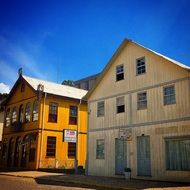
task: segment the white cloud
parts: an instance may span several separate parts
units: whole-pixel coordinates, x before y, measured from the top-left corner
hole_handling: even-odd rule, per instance
[[[3,57],[8,57],[8,60],[4,60],[1,56],[0,60],[1,66],[3,62],[5,67],[9,69],[6,69],[0,72],[1,75],[5,75],[1,73],[5,71],[7,72],[5,77],[11,79],[9,78],[14,78],[15,81],[15,74],[13,76],[13,72],[14,73],[17,73],[17,69],[21,67],[23,68],[23,73],[25,73],[25,69],[26,69],[26,73],[31,73],[34,77],[43,78],[44,78],[44,73],[39,68],[38,61],[35,59],[38,58],[29,51],[30,48],[27,50],[28,49],[23,46],[20,46],[10,42],[10,41],[5,38],[1,36],[0,37],[0,53],[5,56]],[[29,43],[29,47],[33,47],[32,43]],[[40,44],[39,46],[39,53],[40,51]],[[10,71],[10,75],[9,73],[8,71]]]
[[[7,85],[3,83],[0,83],[0,93],[9,93],[10,91],[10,87]]]

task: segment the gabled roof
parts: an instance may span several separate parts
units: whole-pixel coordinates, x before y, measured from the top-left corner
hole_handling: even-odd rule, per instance
[[[47,81],[34,78],[33,78],[26,76],[22,75],[23,79],[25,79],[28,84],[29,84],[36,92],[39,84],[40,84],[44,86],[44,92],[48,93],[49,94],[61,96],[66,97],[77,99],[81,99],[86,95],[88,91],[65,85],[55,83]]]
[[[143,46],[129,39],[124,39],[118,48],[109,61],[102,71],[97,79],[95,84],[91,90],[89,90],[85,97],[86,100],[90,95],[91,95],[98,85],[104,76],[116,59],[120,54],[125,47],[126,47],[128,43],[132,43],[138,45],[136,46],[140,46],[140,47],[145,49],[157,55],[158,56],[163,58],[180,67],[184,69],[190,70],[190,67],[183,64],[170,58],[159,53]]]

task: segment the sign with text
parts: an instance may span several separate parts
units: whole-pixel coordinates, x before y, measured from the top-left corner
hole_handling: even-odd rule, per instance
[[[63,141],[66,142],[72,142],[76,143],[77,137],[77,131],[75,130],[64,130],[63,133]]]

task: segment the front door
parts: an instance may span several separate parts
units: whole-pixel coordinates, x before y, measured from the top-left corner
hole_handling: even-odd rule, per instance
[[[138,175],[141,176],[151,176],[151,168],[150,151],[150,137],[148,136],[141,136],[137,137],[137,161]]]
[[[115,174],[118,175],[122,175],[124,174],[125,162],[126,158],[125,160],[126,145],[126,142],[124,140],[120,139],[115,139]]]

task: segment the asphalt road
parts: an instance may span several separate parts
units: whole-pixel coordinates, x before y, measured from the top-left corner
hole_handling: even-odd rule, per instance
[[[36,182],[35,179],[29,178],[14,177],[10,176],[6,176],[0,175],[0,190],[87,190],[87,188],[68,187],[67,187],[60,184],[52,185],[53,184],[48,184],[48,182],[46,182],[43,184],[39,184],[39,182]],[[88,190],[90,190],[89,188]]]

